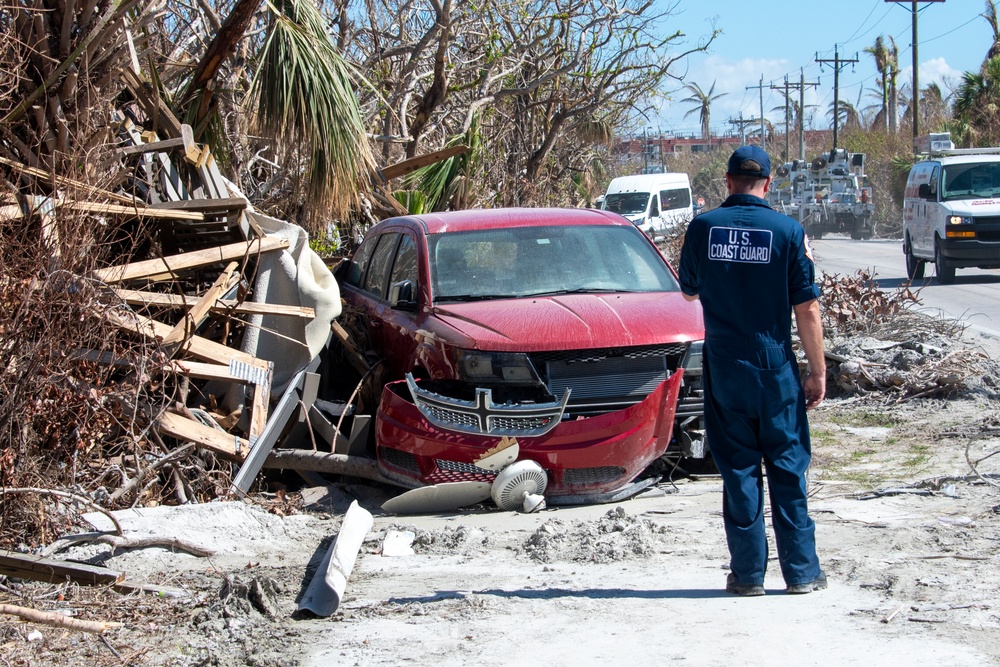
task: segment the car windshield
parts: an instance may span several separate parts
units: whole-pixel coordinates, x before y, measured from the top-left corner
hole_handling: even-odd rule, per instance
[[[633,192],[631,193],[621,193],[607,194],[604,201],[603,209],[624,215],[640,214],[646,211],[650,196],[649,192]]]
[[[630,226],[554,226],[513,228],[436,234],[428,237],[434,302],[465,301],[571,293],[670,292],[680,291],[678,284],[663,258],[638,230]]]
[[[942,179],[942,200],[946,201],[951,200],[1000,197],[1000,162],[986,162],[971,164],[949,165],[944,167]]]

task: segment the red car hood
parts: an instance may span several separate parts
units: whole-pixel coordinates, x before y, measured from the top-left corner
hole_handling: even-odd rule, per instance
[[[686,301],[680,292],[672,293],[628,293],[569,295],[449,304],[435,307],[433,312],[442,322],[476,340],[480,349],[495,351],[535,351],[637,346],[704,339],[704,328],[700,304]]]

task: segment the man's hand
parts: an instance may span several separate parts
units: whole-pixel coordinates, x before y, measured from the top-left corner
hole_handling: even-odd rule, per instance
[[[813,409],[821,403],[825,397],[825,387],[826,381],[824,368],[823,374],[812,373],[808,373],[803,383],[807,410]]]

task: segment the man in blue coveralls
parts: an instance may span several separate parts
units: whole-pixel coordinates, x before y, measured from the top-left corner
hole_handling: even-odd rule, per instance
[[[706,334],[703,357],[706,433],[714,459],[723,479],[723,517],[731,559],[726,591],[739,595],[763,595],[768,552],[764,522],[763,466],[767,476],[773,526],[781,571],[789,593],[807,593],[825,588],[828,582],[816,556],[814,523],[808,514],[806,472],[812,454],[806,412],[825,398],[825,365],[822,327],[813,259],[801,224],[771,209],[764,198],[770,184],[770,158],[758,146],[742,146],[730,156],[726,176],[728,197],[721,207],[695,217],[687,229],[679,269],[682,290],[687,300],[702,300]],[[792,311],[810,370],[802,381],[791,343]]]

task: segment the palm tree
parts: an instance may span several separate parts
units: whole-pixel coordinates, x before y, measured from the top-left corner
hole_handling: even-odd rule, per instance
[[[861,126],[860,116],[855,106],[846,100],[839,100],[839,107],[835,115],[835,103],[831,101],[828,115],[834,118],[834,122],[838,124],[838,127],[849,128],[857,128]]]
[[[993,32],[993,40],[986,56],[983,62],[981,69],[985,69],[987,63],[999,55],[1000,55],[1000,19],[998,19],[998,14],[996,4],[993,0],[985,0],[985,10],[980,16],[987,20]]]
[[[897,78],[900,71],[898,60],[898,49],[891,35],[889,38],[890,46],[886,51],[889,87],[888,102],[888,124],[890,133],[895,134],[898,129],[898,112],[899,104]]]
[[[680,101],[696,105],[684,115],[684,119],[693,113],[698,112],[702,133],[702,138],[708,142],[710,139],[710,109],[712,102],[729,93],[721,93],[714,96],[714,91],[716,83],[715,80],[707,92],[703,91],[697,83],[691,83],[685,84],[684,88],[691,92],[691,96]]]
[[[880,77],[881,105],[881,116],[884,129],[889,130],[888,98],[889,54],[884,42],[881,34],[876,39],[873,46],[865,48],[864,51],[869,54],[874,58],[877,70]]]
[[[1000,55],[984,63],[980,72],[965,72],[962,77],[962,81],[955,94],[953,106],[955,123],[966,130],[962,139],[963,145],[995,145],[1000,139]]]

